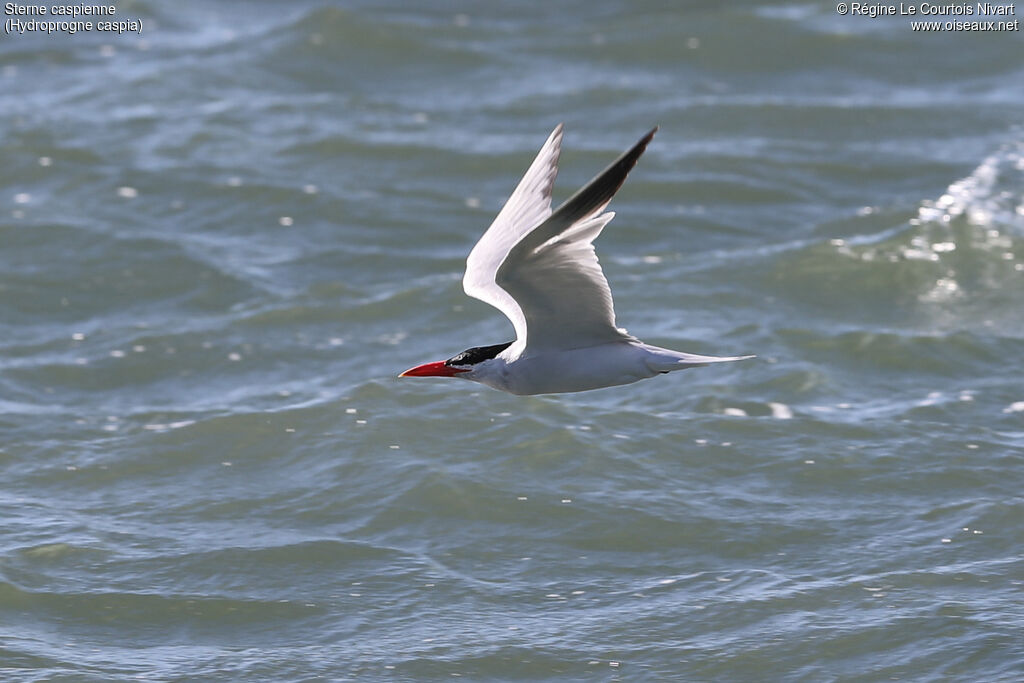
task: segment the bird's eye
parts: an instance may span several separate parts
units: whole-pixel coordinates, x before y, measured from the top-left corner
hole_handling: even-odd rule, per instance
[[[445,361],[445,364],[449,366],[471,366],[486,360],[494,359],[501,351],[511,346],[512,342],[482,347],[473,347]]]

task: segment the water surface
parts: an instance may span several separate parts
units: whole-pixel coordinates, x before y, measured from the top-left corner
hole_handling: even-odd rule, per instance
[[[6,680],[607,680],[1016,680],[1024,674],[1024,385],[1024,57],[1020,34],[912,33],[905,19],[838,16],[832,3],[501,3],[490,5],[298,2],[118,2],[118,14],[142,19],[142,35],[5,36],[0,44],[0,660]],[[611,208],[619,214],[597,243],[623,325],[648,342],[698,353],[758,354],[758,359],[577,395],[516,398],[463,382],[396,380],[403,368],[512,338],[507,320],[460,291],[464,259],[556,123],[567,125],[556,202],[577,188],[655,123],[661,130]]]

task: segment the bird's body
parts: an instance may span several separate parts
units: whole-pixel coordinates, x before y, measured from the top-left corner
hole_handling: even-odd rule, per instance
[[[694,355],[648,345],[616,326],[612,297],[592,243],[615,214],[604,210],[658,129],[651,130],[643,139],[552,213],[551,191],[557,169],[562,130],[558,125],[497,217],[470,253],[463,282],[466,293],[499,308],[513,324],[517,336],[514,342],[470,349],[445,361],[425,364],[407,370],[401,376],[457,376],[519,395],[573,392],[625,384],[675,370],[750,357],[719,357]]]
[[[539,354],[505,358],[503,352],[493,359],[479,363],[472,371],[475,375],[469,378],[496,389],[519,395],[577,392],[631,383],[671,371],[732,359],[700,356],[678,352],[646,344],[637,340],[622,340],[579,349],[551,350]]]

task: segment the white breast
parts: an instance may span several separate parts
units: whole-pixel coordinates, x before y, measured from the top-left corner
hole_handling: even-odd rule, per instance
[[[647,362],[648,354],[640,343],[623,341],[610,343],[581,349],[554,351],[512,359],[497,358],[485,368],[481,368],[478,376],[472,378],[491,387],[520,395],[527,395],[584,391],[604,387],[631,383],[659,374]]]

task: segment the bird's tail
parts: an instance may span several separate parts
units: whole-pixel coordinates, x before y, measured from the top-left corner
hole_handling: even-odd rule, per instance
[[[724,357],[700,355],[676,351],[648,345],[643,345],[650,353],[646,364],[653,370],[660,372],[668,372],[718,363],[744,360],[757,357],[752,355]]]

